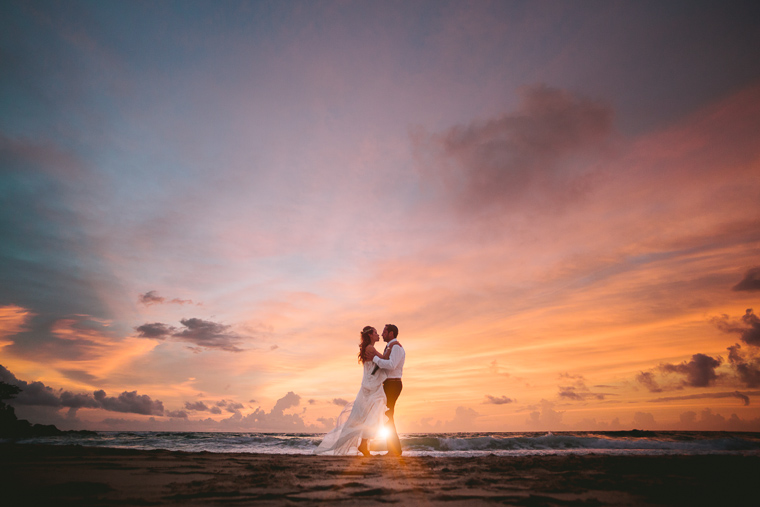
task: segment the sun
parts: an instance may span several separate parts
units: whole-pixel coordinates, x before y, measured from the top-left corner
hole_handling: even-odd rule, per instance
[[[389,434],[389,430],[385,427],[384,426],[379,429],[379,430],[377,435],[379,439],[386,440]]]

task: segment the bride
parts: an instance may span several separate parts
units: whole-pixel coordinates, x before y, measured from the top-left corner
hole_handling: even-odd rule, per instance
[[[373,438],[388,419],[385,415],[387,399],[383,387],[383,382],[387,375],[385,369],[376,369],[372,359],[376,356],[385,357],[378,353],[373,344],[380,340],[376,329],[371,326],[365,326],[361,332],[358,357],[363,366],[363,375],[360,389],[354,401],[347,404],[340,413],[335,428],[326,435],[320,445],[314,450],[314,454],[341,455],[355,454],[358,450],[365,456],[370,456],[368,441]]]

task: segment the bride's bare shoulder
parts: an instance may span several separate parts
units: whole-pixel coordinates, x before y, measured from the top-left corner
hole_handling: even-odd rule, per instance
[[[375,355],[379,354],[375,348],[372,344],[369,344],[365,349],[364,354],[364,358],[366,361],[370,361]]]

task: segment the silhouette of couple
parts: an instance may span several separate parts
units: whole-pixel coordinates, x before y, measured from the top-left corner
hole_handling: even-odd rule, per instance
[[[334,429],[327,434],[314,453],[332,455],[352,455],[358,452],[370,457],[369,440],[376,438],[380,428],[386,428],[387,455],[400,456],[402,451],[394,420],[395,404],[402,390],[402,376],[405,359],[405,352],[398,340],[398,329],[395,325],[389,324],[383,328],[382,337],[387,346],[381,355],[373,345],[379,341],[380,337],[374,327],[368,325],[361,330],[358,358],[363,367],[363,375],[360,389],[355,399],[344,407],[339,416]]]

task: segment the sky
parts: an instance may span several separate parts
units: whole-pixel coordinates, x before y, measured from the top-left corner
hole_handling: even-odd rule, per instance
[[[65,429],[326,432],[358,390],[363,370],[357,361],[359,331],[366,325],[396,324],[407,356],[395,421],[400,432],[612,430],[627,429],[760,431],[760,38],[757,2],[697,1],[484,1],[64,2],[7,0],[0,7],[0,380],[23,388],[13,403],[19,417]]]

